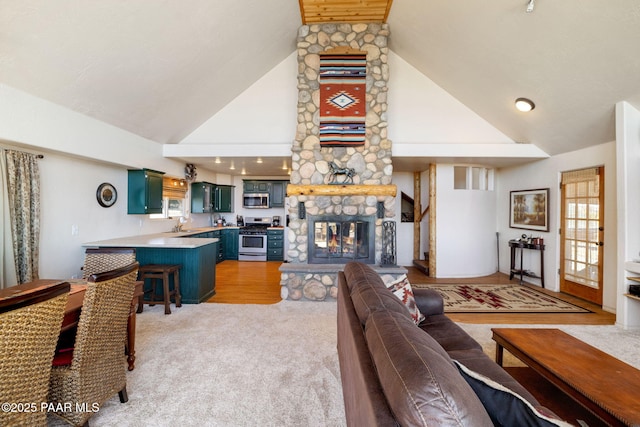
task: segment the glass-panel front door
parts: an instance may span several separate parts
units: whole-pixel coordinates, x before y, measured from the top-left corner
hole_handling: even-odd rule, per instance
[[[563,181],[561,187],[562,218],[561,237],[561,291],[601,305],[602,301],[602,249],[604,233],[603,223],[603,187],[603,167],[587,170],[592,172],[582,173],[578,170],[567,177],[563,175]]]

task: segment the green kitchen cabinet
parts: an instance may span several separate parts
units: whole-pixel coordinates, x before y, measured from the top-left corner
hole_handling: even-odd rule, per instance
[[[286,194],[286,188],[289,181],[271,181],[270,203],[270,207],[275,208],[279,208],[284,207],[285,200]]]
[[[285,180],[245,180],[243,183],[243,189],[244,193],[268,193],[270,206],[272,208],[279,208],[284,207],[286,192],[286,188],[289,182]]]
[[[191,184],[191,213],[211,213],[213,210],[213,200],[214,184],[206,182],[195,182]]]
[[[193,248],[166,248],[161,246],[155,247],[136,247],[136,258],[140,265],[155,264],[180,264],[180,288],[183,304],[198,304],[206,301],[215,295],[216,266],[211,260],[219,250],[219,242]]]
[[[245,180],[243,184],[243,191],[246,193],[269,193],[271,181],[249,180]]]
[[[221,230],[222,234],[222,240],[224,248],[224,260],[238,260],[239,242],[239,229],[235,228],[226,228]]]
[[[222,230],[215,230],[211,232],[210,231],[211,235],[210,237],[219,239],[218,250],[216,256],[216,264],[219,263],[224,260],[224,244],[223,237],[221,231]]]
[[[140,169],[138,170],[128,170],[128,214],[153,214],[162,213],[163,207],[162,193],[163,189],[163,177],[164,173],[148,169]]]
[[[284,261],[284,233],[283,229],[267,229],[267,261]]]
[[[234,211],[233,204],[233,192],[234,186],[224,185],[215,185],[214,192],[214,207],[213,211],[220,213],[230,213]]]

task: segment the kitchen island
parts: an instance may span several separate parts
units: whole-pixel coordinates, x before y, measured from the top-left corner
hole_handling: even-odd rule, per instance
[[[181,264],[180,277],[180,284],[182,299],[182,303],[195,304],[209,300],[215,293],[215,273],[216,259],[218,252],[219,238],[203,238],[198,236],[217,228],[203,228],[190,230],[118,238],[84,243],[82,247],[100,247],[104,248],[123,247],[136,249],[136,258],[140,265],[155,264]]]

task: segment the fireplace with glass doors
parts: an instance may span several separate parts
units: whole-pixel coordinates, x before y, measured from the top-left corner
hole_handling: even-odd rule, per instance
[[[308,216],[308,264],[342,264],[351,261],[357,261],[369,264],[375,264],[375,216],[349,216],[345,215],[327,216]]]

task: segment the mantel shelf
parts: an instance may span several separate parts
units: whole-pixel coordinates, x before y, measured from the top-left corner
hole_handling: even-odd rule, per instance
[[[379,196],[391,196],[395,197],[397,193],[397,189],[396,185],[355,185],[341,184],[319,185],[301,185],[289,184],[287,187],[287,196],[294,196],[308,195],[315,196],[343,196],[356,195]]]

